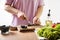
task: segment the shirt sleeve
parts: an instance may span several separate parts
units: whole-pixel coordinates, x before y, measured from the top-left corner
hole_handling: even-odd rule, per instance
[[[11,6],[13,2],[13,0],[6,0],[5,6],[6,5],[10,5]]]
[[[43,0],[38,0],[38,6],[43,6],[44,4]]]

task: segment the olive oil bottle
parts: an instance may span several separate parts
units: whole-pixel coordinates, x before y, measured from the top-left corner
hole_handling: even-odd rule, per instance
[[[48,27],[52,26],[52,21],[50,17],[51,17],[50,10],[51,12],[50,8],[49,11],[47,15],[46,26]]]

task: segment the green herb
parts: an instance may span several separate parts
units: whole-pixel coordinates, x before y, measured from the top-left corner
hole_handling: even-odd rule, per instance
[[[54,28],[51,28],[51,27],[44,27],[37,30],[37,33],[40,37],[45,37],[45,38],[48,38],[48,40],[57,40],[57,39],[60,39],[60,25],[57,25],[57,27]],[[58,26],[59,26],[59,27]]]

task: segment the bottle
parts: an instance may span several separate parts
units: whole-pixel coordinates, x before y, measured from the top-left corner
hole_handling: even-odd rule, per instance
[[[51,16],[50,12],[51,10],[49,8],[49,11],[47,15],[48,19],[47,17],[46,24],[47,28],[48,26],[52,26],[52,21],[50,17]]]

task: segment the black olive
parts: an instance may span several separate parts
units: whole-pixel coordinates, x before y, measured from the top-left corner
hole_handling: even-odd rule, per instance
[[[21,26],[21,28],[27,28],[27,26]]]

